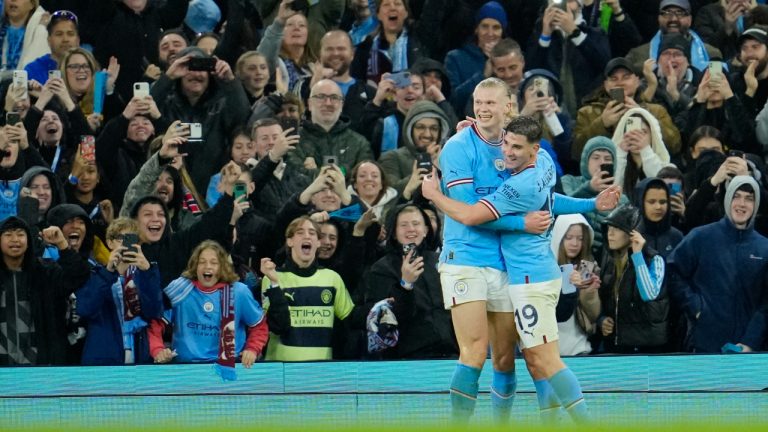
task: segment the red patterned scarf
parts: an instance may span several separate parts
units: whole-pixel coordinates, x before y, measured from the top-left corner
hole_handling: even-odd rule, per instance
[[[209,293],[219,289],[221,304],[220,333],[218,354],[216,363],[214,367],[215,372],[224,380],[236,380],[235,364],[236,356],[234,310],[234,290],[231,285],[223,282],[218,283],[212,287],[208,288],[202,287],[196,279],[193,283],[201,291]]]

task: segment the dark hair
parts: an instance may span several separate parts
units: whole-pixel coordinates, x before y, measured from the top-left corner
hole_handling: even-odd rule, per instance
[[[168,219],[168,210],[165,204],[162,199],[155,195],[146,195],[135,202],[132,207],[129,214],[131,218],[136,219],[140,210],[143,206],[151,204],[158,205],[162,208],[166,216],[166,222]]]
[[[48,33],[50,34],[54,26],[60,22],[66,21],[67,22],[73,22],[75,29],[79,36],[79,28],[78,17],[73,12],[66,10],[57,10],[51,14],[50,19],[46,27]]]
[[[170,208],[176,214],[181,211],[184,199],[184,189],[182,177],[178,169],[170,165],[165,165],[160,173],[167,173],[171,177],[174,187],[174,192],[170,202]]]
[[[662,168],[657,174],[656,177],[663,179],[675,179],[679,180],[684,181],[684,177],[682,172],[679,168],[670,165]]]
[[[703,138],[712,138],[717,140],[723,143],[722,135],[719,129],[709,125],[700,126],[693,131],[689,139],[688,144],[689,150],[692,151],[696,143]]]
[[[173,34],[180,36],[186,43],[188,45],[189,45],[189,41],[184,32],[183,29],[176,27],[178,28],[173,28],[163,31],[158,39],[158,45],[162,40],[162,39],[168,35]]]
[[[235,138],[242,135],[250,138],[250,136],[247,132],[246,127],[243,125],[238,125],[232,129],[230,136],[229,136],[232,143],[234,142]],[[231,145],[230,143],[230,147],[231,149]]]
[[[349,184],[353,185],[353,190],[354,188],[356,192],[355,183],[357,174],[362,164],[368,163],[373,165],[377,167],[380,173],[381,184],[382,186],[381,190],[378,195],[375,202],[370,204],[374,205],[377,204],[380,199],[385,195],[388,189],[389,185],[387,178],[382,166],[377,162],[373,160],[363,160],[355,165],[352,169],[350,175],[349,180]]]
[[[526,140],[530,143],[537,143],[541,140],[543,132],[541,125],[536,119],[528,116],[518,116],[510,121],[505,128],[506,131],[513,134],[525,136]]]

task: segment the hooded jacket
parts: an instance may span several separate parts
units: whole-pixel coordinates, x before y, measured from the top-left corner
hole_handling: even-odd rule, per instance
[[[566,175],[561,178],[561,182],[564,194],[576,198],[593,198],[598,194],[590,187],[590,182],[592,178],[588,168],[590,155],[597,150],[603,150],[607,151],[611,154],[614,161],[616,161],[616,147],[613,142],[609,138],[601,136],[596,136],[588,141],[582,151],[580,159],[580,168],[581,176]],[[593,255],[599,258],[599,252],[601,251],[603,242],[602,223],[604,219],[610,212],[606,211],[604,212],[592,212],[584,214],[594,234],[593,251]],[[629,201],[623,194],[619,202],[620,205]]]
[[[438,254],[427,249],[427,245],[432,243],[432,229],[425,211],[418,209],[424,219],[428,233],[416,249],[424,260],[424,271],[415,282],[412,290],[406,290],[401,286],[403,255],[403,246],[396,239],[396,219],[406,208],[413,208],[413,204],[399,206],[391,212],[387,219],[387,253],[371,267],[365,285],[365,310],[381,299],[394,297],[393,312],[397,318],[400,335],[398,343],[393,349],[384,352],[384,356],[390,358],[420,358],[453,357],[459,353],[452,325],[450,311],[444,309],[442,290],[437,270]]]
[[[90,257],[94,243],[94,228],[91,220],[86,212],[81,206],[74,204],[60,204],[50,209],[47,216],[47,221],[49,226],[55,226],[62,228],[70,219],[79,218],[84,222],[86,229],[86,233],[78,253],[86,260]]]
[[[619,146],[623,138],[627,119],[633,116],[641,116],[650,127],[650,145],[644,148],[639,152],[642,159],[642,164],[641,168],[645,177],[654,177],[660,169],[670,163],[670,156],[664,143],[660,127],[659,122],[649,111],[639,107],[628,110],[621,118],[616,126],[613,136],[613,141],[616,147],[615,171],[614,184],[624,186],[625,173],[628,162],[631,155]]]
[[[601,86],[596,92],[585,98],[576,116],[576,125],[574,129],[574,141],[571,148],[572,158],[577,159],[587,140],[596,136],[613,136],[616,130],[624,130],[617,125],[609,130],[603,125],[601,116],[610,98],[607,92]],[[679,130],[664,107],[658,104],[639,102],[639,97],[635,97],[638,105],[648,111],[658,122],[661,132],[663,142],[669,154],[676,155],[681,152],[681,138]]]
[[[443,143],[449,136],[450,127],[448,118],[439,106],[430,101],[423,100],[416,103],[412,106],[405,118],[402,130],[403,147],[384,153],[378,158],[389,183],[400,193],[402,193],[411,176],[413,169],[413,164],[418,154],[426,150],[415,147],[412,137],[412,130],[415,123],[424,118],[434,118],[438,120],[440,127],[440,134],[438,138],[438,143]]]
[[[560,338],[559,347],[562,355],[576,355],[591,351],[591,347],[586,337],[595,333],[595,322],[600,314],[600,299],[596,291],[584,294],[580,289],[571,294],[561,294],[557,306],[557,315]],[[590,239],[594,243],[594,231],[582,214],[564,214],[557,217],[552,228],[551,247],[554,257],[558,259],[560,246],[568,230],[575,225],[584,225],[588,227]],[[565,336],[573,334],[574,321],[583,334],[582,338]]]
[[[17,214],[17,202],[21,186],[21,178],[28,168],[35,166],[46,166],[45,162],[37,150],[30,146],[24,150],[19,149],[16,162],[13,166],[6,168],[0,167],[0,220]]]
[[[288,169],[296,170],[312,179],[316,177],[320,169],[310,169],[304,168],[304,160],[308,157],[314,158],[318,166],[322,164],[324,156],[335,156],[336,164],[344,170],[348,176],[355,165],[364,160],[374,159],[370,144],[364,137],[351,129],[349,120],[342,115],[328,132],[320,126],[307,120],[302,123],[301,136],[300,141],[295,150],[288,153],[287,158]]]
[[[671,212],[669,204],[665,214],[662,220],[658,222],[652,222],[645,216],[644,203],[645,194],[651,186],[657,189],[664,190],[669,203],[669,190],[665,182],[657,177],[644,179],[635,185],[634,204],[640,210],[641,216],[641,221],[638,230],[646,240],[646,244],[659,253],[665,260],[671,252],[683,239],[683,234],[671,225]]]
[[[750,185],[755,193],[754,210],[759,207],[761,196],[757,182],[749,176],[735,176],[726,189],[724,201],[726,215],[719,221],[693,229],[669,256],[670,290],[672,297],[682,308],[689,322],[689,331],[687,337],[687,348],[695,352],[718,352],[726,342],[741,342],[757,350],[764,342],[752,332],[747,331],[750,321],[754,319],[763,299],[766,273],[768,269],[768,239],[754,230],[755,212],[750,218],[745,228],[734,226],[731,205],[736,190],[743,185]]]
[[[22,177],[20,182],[22,187],[29,187],[35,177],[42,175],[46,176],[50,184],[51,190],[51,202],[47,211],[42,215],[37,227],[41,229],[47,227],[46,216],[49,211],[56,206],[65,202],[66,200],[64,189],[58,177],[48,168],[44,166],[36,166],[27,170]]]
[[[89,265],[72,249],[61,250],[58,262],[44,261],[35,257],[33,249],[29,241],[24,256],[21,272],[7,269],[4,259],[0,259],[0,290],[4,291],[3,297],[26,290],[29,294],[31,314],[35,329],[32,345],[37,348],[36,365],[60,365],[66,363],[67,349],[67,339],[65,321],[65,314],[68,296],[88,279]],[[22,229],[26,232],[27,238],[31,239],[31,233],[27,224],[17,217],[11,216],[0,223],[0,233],[15,229]]]

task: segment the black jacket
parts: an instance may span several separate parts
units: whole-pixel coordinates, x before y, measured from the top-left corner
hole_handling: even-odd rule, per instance
[[[623,274],[617,276],[615,261],[612,253],[605,253],[602,265],[600,295],[603,314],[597,323],[610,316],[614,321],[614,332],[604,339],[606,352],[644,352],[658,350],[667,343],[668,327],[669,301],[665,282],[656,300],[646,302],[642,300],[636,285],[636,274],[631,256],[629,257]],[[647,246],[642,251],[645,262],[649,266],[651,259],[658,254]],[[618,277],[618,290],[613,288]]]
[[[388,216],[387,231],[387,254],[372,266],[366,278],[365,293],[366,310],[381,299],[394,298],[393,311],[397,319],[400,335],[398,343],[393,349],[384,352],[384,356],[390,358],[422,358],[453,357],[458,355],[458,348],[453,330],[450,311],[445,309],[439,274],[437,270],[438,256],[436,252],[427,250],[426,245],[431,243],[432,232],[428,217],[423,210],[421,212],[428,228],[427,238],[417,248],[424,260],[424,271],[415,282],[412,290],[405,290],[400,284],[403,259],[402,246],[395,238],[397,215],[401,213],[406,206],[399,206]]]
[[[30,294],[31,313],[35,329],[33,345],[37,348],[36,365],[65,365],[67,354],[67,338],[65,322],[67,299],[72,292],[86,282],[89,276],[89,265],[72,249],[61,250],[58,262],[44,261],[35,257],[30,243],[28,243],[21,271],[17,272],[7,269],[3,260],[0,258],[0,291],[11,292],[16,284],[25,284]],[[11,229],[22,228],[26,231],[29,240],[31,233],[26,224],[19,219],[13,216],[4,220],[0,226],[0,233]]]

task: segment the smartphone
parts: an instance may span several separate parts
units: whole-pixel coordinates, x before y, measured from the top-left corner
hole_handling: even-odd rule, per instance
[[[138,82],[133,84],[133,96],[136,98],[143,98],[150,95],[149,90],[150,90],[149,83],[143,82]]]
[[[242,196],[246,195],[247,193],[247,184],[243,182],[236,182],[234,185],[233,192],[233,196],[235,201],[236,201]]]
[[[582,279],[585,280],[590,278],[595,271],[597,266],[595,262],[591,261],[581,260],[579,267],[579,271]]]
[[[642,128],[642,122],[640,118],[634,117],[628,117],[626,120],[625,124],[624,133],[627,133],[631,131],[637,130],[641,130]]]
[[[295,135],[299,135],[299,127],[300,123],[298,119],[291,117],[280,117],[279,122],[283,130],[284,131],[293,128],[293,131],[288,136]]]
[[[182,142],[184,143],[177,144],[176,146],[178,154],[189,154],[189,146],[187,142]]]
[[[718,61],[711,61],[708,67],[710,76],[710,80],[714,81],[718,81],[722,80],[723,76],[723,67],[722,62]]]
[[[417,169],[426,169],[428,173],[432,171],[432,159],[430,154],[426,153],[417,153],[416,159],[417,163]]]
[[[745,154],[743,151],[733,149],[735,150],[729,150],[727,155],[728,157],[732,157],[745,158]]]
[[[681,192],[682,188],[682,184],[678,182],[673,182],[675,183],[670,183],[668,184],[670,196],[675,195]]]
[[[549,0],[549,5],[552,6],[556,7],[564,11],[567,11],[567,0]]]
[[[533,84],[534,92],[538,97],[542,97],[549,96],[549,82],[546,78],[542,77],[534,77]]]
[[[202,141],[202,127],[201,123],[181,123],[180,126],[187,125],[189,130],[189,134],[188,141]]]
[[[291,9],[295,11],[307,11],[309,8],[309,4],[308,0],[293,0],[293,2],[289,3],[288,6]]]
[[[188,60],[187,66],[189,71],[197,71],[214,72],[215,70],[217,59],[212,57],[193,57]]]
[[[49,70],[48,73],[48,79],[55,78],[62,78],[62,75],[60,70]]]
[[[21,116],[19,112],[11,111],[6,113],[6,125],[15,125],[21,122]]]
[[[323,156],[323,165],[335,165],[337,164],[337,160],[335,156],[331,155],[327,155]]]
[[[611,99],[618,104],[623,104],[625,101],[625,96],[624,89],[622,88],[613,88],[609,90],[609,94]]]
[[[14,70],[12,76],[12,83],[15,88],[23,88],[25,93],[25,98],[28,98],[28,74],[26,70]]]
[[[30,226],[34,226],[38,223],[40,214],[39,213],[39,199],[29,196],[19,196],[17,204],[17,213],[18,217],[26,222]]]
[[[86,161],[91,162],[95,162],[95,137],[92,135],[82,135],[80,138],[80,153],[82,158]]]
[[[418,246],[414,243],[409,243],[402,246],[403,256],[405,257],[412,250],[414,251],[413,252],[410,259],[409,258],[409,263],[412,263],[419,255],[417,247]]]
[[[136,252],[139,250],[135,246],[139,241],[138,235],[134,233],[127,233],[123,235],[122,246],[128,249],[126,251]]]
[[[387,77],[394,82],[396,88],[404,88],[410,86],[411,84],[410,72],[404,71],[400,71],[402,72],[392,73]]]
[[[613,162],[608,164],[601,164],[600,166],[600,170],[605,172],[608,174],[603,174],[602,178],[609,178],[614,176],[614,166]]]

